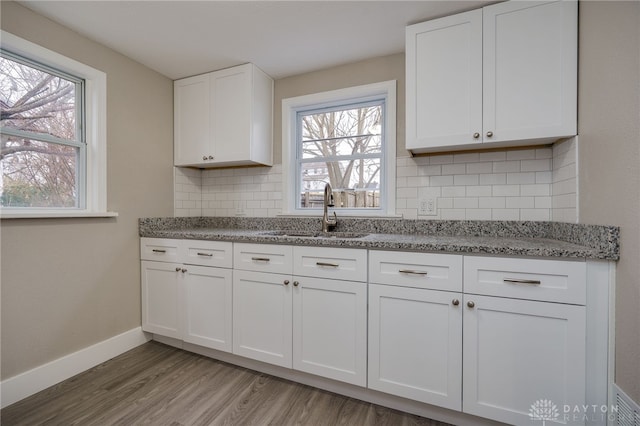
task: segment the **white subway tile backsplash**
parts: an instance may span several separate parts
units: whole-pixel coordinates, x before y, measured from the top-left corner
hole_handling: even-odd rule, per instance
[[[507,184],[536,184],[536,176],[534,172],[528,172],[524,173],[520,172],[521,173],[507,173]]]
[[[507,180],[506,173],[493,173],[489,174],[479,174],[479,185],[497,185],[506,184]]]
[[[492,193],[493,196],[520,196],[520,185],[494,185]]]
[[[451,175],[462,174],[466,173],[466,168],[465,164],[443,164],[442,167],[442,175]]]
[[[520,220],[520,209],[492,209],[492,220],[509,221],[515,221]]]
[[[478,162],[479,160],[479,153],[462,153],[458,154],[454,154],[454,163],[469,163]]]
[[[454,178],[454,185],[478,185],[479,183],[479,176],[474,174],[470,174],[470,175],[465,174],[463,175],[455,175]]]
[[[551,190],[550,185],[546,184],[534,184],[532,185],[521,185],[520,195],[525,196],[551,196]]]
[[[441,175],[442,173],[442,166],[440,165],[429,165],[425,166],[420,166],[418,170],[418,175],[421,176],[426,176]]]
[[[536,160],[525,160],[521,161],[520,171],[524,172],[529,172],[546,171],[551,170],[551,159],[538,159]]]
[[[454,209],[477,209],[479,206],[478,197],[464,197],[462,198],[453,198],[453,205]]]
[[[515,150],[507,151],[507,160],[531,160],[536,158],[536,153],[535,149],[531,149],[519,150]]]
[[[448,175],[444,176],[431,176],[430,179],[430,185],[433,186],[449,186],[453,185],[454,181],[454,177],[451,175]]]
[[[479,153],[479,160],[480,162],[489,161],[505,161],[507,158],[507,152],[505,151],[490,151],[486,152],[483,152]]]
[[[520,172],[520,161],[506,161],[502,162],[493,162],[493,173],[499,173]]]
[[[465,209],[465,220],[492,220],[492,213],[491,209],[482,209],[479,208],[475,209]]]
[[[447,186],[441,188],[441,192],[443,197],[464,197],[467,195],[466,192],[466,187],[464,186]]]
[[[576,164],[577,140],[571,139],[550,147],[468,153],[441,154],[396,158],[396,213],[408,219],[520,220],[576,220]],[[282,212],[282,164],[271,167],[261,167],[202,170],[175,168],[175,216],[233,216],[240,212],[247,216],[276,216]],[[426,197],[436,198],[436,216],[418,216],[419,200]]]
[[[483,162],[481,163],[466,163],[466,173],[471,174],[478,174],[493,173],[493,162]]]

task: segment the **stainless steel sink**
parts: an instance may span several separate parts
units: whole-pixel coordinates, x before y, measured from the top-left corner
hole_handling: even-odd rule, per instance
[[[298,238],[316,238],[339,239],[356,239],[366,237],[368,233],[340,232],[313,232],[307,231],[285,230],[277,230],[275,231],[266,231],[261,233],[261,235],[274,236]]]

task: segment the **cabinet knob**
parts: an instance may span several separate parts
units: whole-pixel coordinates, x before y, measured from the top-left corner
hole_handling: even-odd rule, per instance
[[[486,134],[487,137],[491,137],[493,136],[493,132],[492,131],[488,131]]]
[[[473,138],[476,139],[478,139],[480,137],[480,133],[476,132],[473,134]]]
[[[176,272],[180,272],[181,270],[181,268],[179,267],[177,267],[175,268]]]
[[[203,160],[207,160],[207,156],[203,156]]]
[[[208,157],[209,160],[213,160],[214,158],[214,156],[210,155]]]
[[[287,285],[291,282],[289,280],[285,280],[284,283],[284,285]]]
[[[299,287],[299,282],[297,281],[295,281],[294,280],[293,285],[297,287],[298,285]]]
[[[467,305],[469,308],[473,308],[475,307],[475,303],[473,301],[469,301],[468,303],[467,301]]]
[[[459,301],[458,299],[453,299],[452,301],[452,305],[457,306],[458,306],[460,302]]]
[[[187,271],[187,269],[183,268],[181,269],[182,273],[186,273]]]

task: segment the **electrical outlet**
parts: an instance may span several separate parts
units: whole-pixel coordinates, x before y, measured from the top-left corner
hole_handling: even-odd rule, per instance
[[[418,215],[427,216],[437,216],[436,202],[436,198],[431,196],[427,196],[419,199]]]
[[[243,207],[236,207],[235,210],[235,215],[238,216],[242,216],[246,215],[246,213]]]

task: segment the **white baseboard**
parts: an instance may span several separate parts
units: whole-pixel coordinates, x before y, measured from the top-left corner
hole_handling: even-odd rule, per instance
[[[2,409],[20,400],[76,375],[136,347],[145,343],[151,339],[151,335],[145,335],[140,326],[91,346],[5,380],[0,383],[1,389],[0,397]]]

